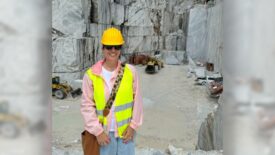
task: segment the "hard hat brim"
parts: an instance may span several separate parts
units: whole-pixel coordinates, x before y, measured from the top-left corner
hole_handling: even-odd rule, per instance
[[[105,45],[123,45],[124,43],[124,41],[120,43],[110,43],[101,41],[102,44]]]

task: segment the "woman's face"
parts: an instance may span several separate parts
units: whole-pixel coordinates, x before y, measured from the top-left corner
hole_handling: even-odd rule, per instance
[[[114,62],[119,60],[119,57],[121,52],[119,47],[111,46],[103,46],[103,53],[106,60],[107,61],[114,61]]]

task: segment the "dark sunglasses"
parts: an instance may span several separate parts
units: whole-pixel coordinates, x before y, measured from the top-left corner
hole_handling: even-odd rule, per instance
[[[103,48],[107,48],[105,49],[110,50],[114,48],[117,50],[120,50],[122,47],[122,45],[103,45]]]

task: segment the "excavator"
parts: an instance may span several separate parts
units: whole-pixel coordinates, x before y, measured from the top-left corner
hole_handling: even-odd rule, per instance
[[[10,113],[9,108],[9,104],[8,102],[4,100],[0,100],[0,136],[2,136],[8,138],[15,138],[19,136],[22,128],[27,126],[27,120],[22,117],[22,116]]]
[[[69,85],[66,83],[61,83],[60,81],[60,77],[58,76],[54,76],[56,77],[52,77],[52,96],[54,96],[58,99],[62,99],[66,98],[70,93],[73,98],[74,98],[79,95],[81,95],[82,92],[80,88],[73,90],[73,88]]]
[[[159,70],[164,67],[163,62],[160,60],[156,58],[152,57],[150,57],[146,67],[145,70],[146,73],[151,74],[156,73],[157,71],[156,66],[158,69]]]

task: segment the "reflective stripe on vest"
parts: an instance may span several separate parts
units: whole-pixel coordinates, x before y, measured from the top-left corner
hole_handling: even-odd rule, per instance
[[[130,122],[132,117],[133,99],[133,76],[131,71],[128,65],[126,65],[124,71],[123,77],[121,82],[117,93],[116,96],[114,104],[115,108],[115,114],[119,137],[122,138],[122,135],[125,130],[128,126]],[[93,83],[94,93],[93,95],[96,106],[96,112],[100,122],[105,126],[109,123],[107,123],[107,118],[103,116],[103,112],[105,105],[107,101],[105,101],[104,85],[104,81],[102,77],[97,75],[93,74],[91,69],[89,69],[88,71],[87,69],[87,74],[92,81]]]

